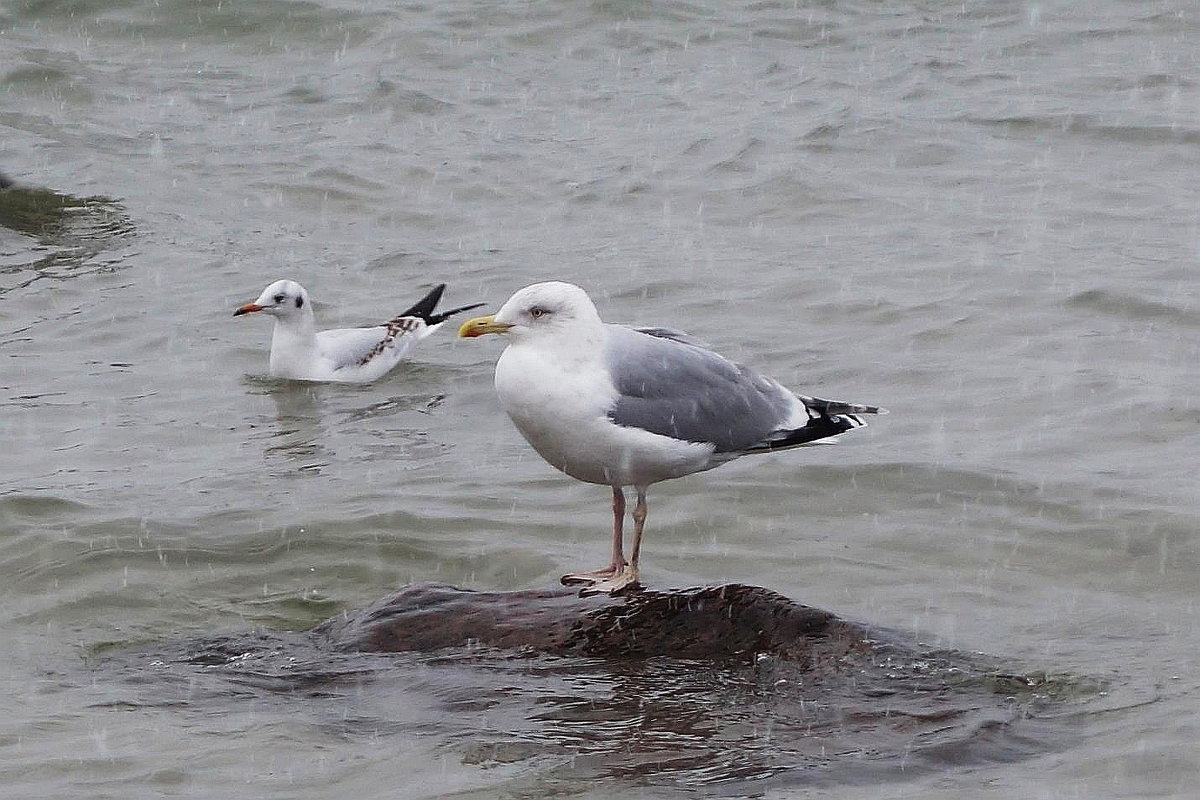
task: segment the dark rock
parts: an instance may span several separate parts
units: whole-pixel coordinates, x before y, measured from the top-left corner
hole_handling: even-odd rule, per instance
[[[885,785],[931,773],[1035,757],[1072,745],[1075,712],[1104,697],[1105,684],[1079,677],[1029,673],[980,654],[928,649],[910,637],[855,624],[758,587],[735,585],[582,597],[573,589],[480,593],[438,584],[417,584],[304,632],[260,630],[96,649],[91,668],[116,677],[114,699],[123,708],[183,709],[222,719],[231,714],[309,720],[348,739],[396,736],[399,748],[415,734],[460,752],[465,763],[504,764],[538,777],[538,795],[576,793],[581,781],[617,781],[640,796],[694,786],[702,796],[801,796],[812,784]]]
[[[78,197],[35,186],[17,185],[9,181],[0,195],[0,225],[30,236],[41,239],[48,244],[70,244],[73,238],[70,233],[74,223],[84,223],[78,232],[88,232],[93,225],[102,230],[112,229],[116,234],[129,227],[115,201],[102,197]]]
[[[578,590],[562,588],[536,591],[476,592],[441,584],[414,584],[367,607],[324,622],[314,632],[340,651],[377,652],[424,651],[475,644],[505,649],[616,658],[662,656],[696,659],[723,659],[757,653],[768,653],[806,664],[835,659],[866,646],[867,630],[824,611],[804,606],[763,588],[736,584],[672,590],[643,590],[618,596],[598,595],[581,597]]]

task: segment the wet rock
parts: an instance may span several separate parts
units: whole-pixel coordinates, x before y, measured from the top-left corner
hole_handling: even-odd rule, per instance
[[[722,659],[765,652],[810,665],[866,648],[867,630],[825,611],[805,606],[764,588],[737,584],[670,590],[643,590],[619,596],[600,595],[581,597],[576,589],[558,588],[538,591],[476,592],[441,584],[413,584],[368,606],[324,622],[313,631],[337,650],[364,652],[424,651],[475,644],[505,649],[618,658],[660,656],[696,659]]]
[[[12,237],[0,229],[0,236],[9,246],[0,256],[0,295],[17,290],[24,290],[43,280],[56,281],[91,272],[116,269],[124,260],[114,252],[124,239],[134,234],[134,227],[119,203],[106,197],[78,197],[23,183],[15,183],[0,173],[0,228],[17,232],[24,237]]]
[[[1072,746],[1071,714],[1114,707],[1105,684],[1075,676],[1030,673],[981,654],[929,649],[904,634],[882,632],[803,605],[763,588],[740,585],[644,591],[618,597],[580,597],[575,589],[478,593],[442,584],[414,584],[359,610],[327,620],[308,632],[258,630],[125,646],[115,643],[93,653],[92,669],[111,676],[114,707],[192,710],[210,718],[252,714],[252,725],[273,717],[306,719],[347,739],[410,741],[414,734],[460,753],[465,763],[509,764],[571,794],[582,780],[632,780],[641,788],[708,787],[728,796],[797,796],[813,784],[889,785],[914,776],[1029,758]]]
[[[109,198],[97,196],[79,197],[45,188],[16,183],[0,175],[0,225],[40,240],[42,244],[50,246],[78,245],[85,238],[121,236],[132,232],[132,225],[117,202]]]

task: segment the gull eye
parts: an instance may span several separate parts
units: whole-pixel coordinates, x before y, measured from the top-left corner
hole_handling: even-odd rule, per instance
[[[276,294],[273,299],[276,304],[281,304],[287,297],[283,294]]]
[[[529,311],[529,315],[534,319],[538,319],[551,313],[550,311],[540,306],[534,306]]]
[[[295,299],[295,304],[296,308],[302,308],[304,304],[303,298],[298,295]]]

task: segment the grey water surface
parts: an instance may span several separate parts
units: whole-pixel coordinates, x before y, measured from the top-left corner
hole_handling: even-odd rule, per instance
[[[0,5],[0,171],[15,182],[0,198],[0,796],[11,797],[899,797],[1188,797],[1200,778],[1200,579],[1200,268],[1200,7],[1186,2],[447,2],[14,0]],[[419,658],[315,692],[207,679],[201,670],[166,681],[159,662],[105,670],[98,654],[233,631],[284,637],[416,580],[500,590],[542,586],[607,558],[609,492],[556,474],[525,445],[498,407],[490,385],[498,340],[458,341],[445,329],[373,386],[301,385],[266,378],[270,321],[230,315],[279,276],[304,283],[325,326],[374,324],[446,281],[448,304],[501,303],[519,286],[553,277],[584,285],[607,320],[681,328],[806,393],[887,406],[893,412],[832,446],[752,458],[653,488],[642,575],[655,586],[741,581],[935,644],[1101,682],[1104,691],[1057,715],[1054,732],[1010,758],[929,758],[879,774],[867,752],[826,750],[844,720],[823,720],[816,739],[776,747],[760,686],[692,664],[651,664],[637,681],[599,665],[516,662],[485,677]],[[739,697],[757,709],[751,717],[683,730],[675,703],[709,706]]]

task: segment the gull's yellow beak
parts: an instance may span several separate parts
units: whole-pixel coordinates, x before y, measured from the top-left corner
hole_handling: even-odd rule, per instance
[[[509,324],[496,322],[493,314],[470,319],[463,323],[458,331],[458,336],[462,338],[472,338],[490,334],[503,334],[513,326]]]

